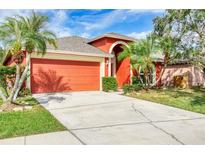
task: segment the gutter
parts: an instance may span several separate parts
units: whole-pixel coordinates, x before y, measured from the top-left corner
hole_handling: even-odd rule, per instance
[[[114,55],[105,53],[105,54],[90,53],[78,52],[69,51],[61,50],[52,50],[48,49],[47,52],[48,53],[64,54],[73,55],[89,56],[97,57],[110,58],[114,57]]]

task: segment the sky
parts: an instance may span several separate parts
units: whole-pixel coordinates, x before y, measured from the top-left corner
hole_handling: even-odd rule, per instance
[[[75,35],[88,38],[93,38],[100,35],[105,33],[112,32],[118,33],[134,37],[138,39],[144,38],[148,34],[152,31],[153,27],[153,19],[157,16],[163,16],[164,10],[125,10],[127,9],[119,10],[104,9],[100,10],[85,10],[77,9],[73,10],[69,9],[70,10],[35,10],[35,11],[43,14],[49,16],[49,22],[46,26],[48,29],[54,31],[58,37],[70,36]],[[0,25],[4,21],[5,17],[9,16],[13,16],[17,14],[27,16],[33,11],[31,10],[0,10]]]

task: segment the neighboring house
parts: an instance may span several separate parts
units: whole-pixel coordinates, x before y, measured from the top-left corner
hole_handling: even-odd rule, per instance
[[[162,77],[162,84],[166,86],[173,86],[174,82],[174,77],[177,76],[188,76],[188,85],[191,86],[205,86],[205,72],[203,70],[196,67],[192,65],[185,61],[178,61],[177,63],[169,65],[166,69],[163,76]]]
[[[79,91],[102,90],[102,77],[108,76],[112,76],[116,77],[118,83],[119,89],[125,84],[129,84],[131,80],[133,74],[131,70],[130,61],[129,57],[120,62],[116,58],[122,50],[122,46],[127,46],[129,42],[137,41],[134,38],[114,33],[107,33],[91,40],[77,36],[75,36],[60,38],[57,41],[58,49],[56,50],[52,47],[48,45],[47,52],[44,56],[42,56],[34,53],[31,55],[30,74],[27,79],[26,86],[31,89],[32,93],[47,93],[58,92]],[[153,72],[155,80],[159,76],[161,67],[160,62],[156,62],[156,70]],[[3,64],[12,65],[11,57],[7,57],[7,58]],[[26,57],[25,55],[24,64]]]

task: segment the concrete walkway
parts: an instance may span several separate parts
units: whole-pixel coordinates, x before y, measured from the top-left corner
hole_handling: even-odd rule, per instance
[[[28,144],[167,144],[205,144],[205,117],[204,115],[175,108],[150,102],[136,99],[113,93],[107,93],[97,91],[99,92],[83,92],[65,93],[47,94],[35,95],[35,96],[43,106],[51,112],[64,126],[68,128],[69,132],[63,132],[55,133],[52,135],[39,135],[32,137],[26,137],[26,142],[21,142]],[[60,133],[65,133],[68,135],[63,135]],[[12,138],[9,143],[11,143]],[[5,139],[5,142],[8,143]]]
[[[82,144],[79,140],[74,137],[70,132],[66,131],[61,131],[63,132],[58,132],[42,134],[35,135],[29,136],[20,137],[12,138],[8,139],[0,140],[0,145],[70,145],[74,144],[74,145],[78,144]]]

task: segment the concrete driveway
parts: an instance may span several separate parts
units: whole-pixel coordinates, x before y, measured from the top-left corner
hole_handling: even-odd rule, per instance
[[[205,117],[204,115],[191,112],[150,102],[136,99],[124,96],[114,93],[108,93],[97,91],[99,92],[79,92],[67,93],[45,94],[34,95],[42,105],[52,113],[60,122],[66,126],[71,134],[83,144],[205,144]]]

